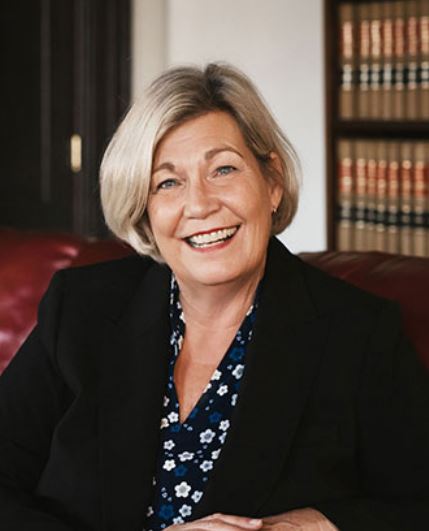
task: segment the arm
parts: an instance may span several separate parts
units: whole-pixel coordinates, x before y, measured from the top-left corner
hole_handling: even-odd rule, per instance
[[[428,528],[429,521],[429,379],[426,371],[405,336],[401,333],[400,314],[395,305],[388,303],[383,309],[369,345],[369,354],[362,372],[361,390],[358,407],[357,420],[359,432],[359,463],[362,490],[365,494],[363,498],[343,501],[328,501],[316,504],[315,508],[324,514],[343,531],[367,531],[418,530]]]
[[[42,509],[42,505],[34,493],[48,457],[52,434],[55,427],[63,413],[68,393],[56,367],[52,354],[55,350],[55,342],[58,315],[60,310],[61,291],[57,275],[40,307],[39,324],[31,334],[0,379],[0,528],[5,531],[71,531],[72,528]]]

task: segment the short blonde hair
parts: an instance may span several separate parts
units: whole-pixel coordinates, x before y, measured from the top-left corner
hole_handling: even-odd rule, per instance
[[[247,76],[232,66],[221,63],[210,63],[205,68],[191,67],[175,67],[164,72],[147,89],[140,100],[133,105],[119,126],[104,154],[100,175],[101,201],[106,222],[111,231],[119,238],[131,245],[138,253],[151,256],[158,261],[162,261],[151,230],[146,210],[150,186],[153,158],[159,142],[167,132],[191,119],[212,111],[228,112],[237,122],[247,145],[257,159],[266,178],[275,178],[283,187],[282,199],[272,219],[272,234],[278,234],[290,224],[297,210],[300,168],[297,156],[291,144],[274,119],[256,88]],[[274,172],[270,157],[272,151],[278,155],[281,165],[281,172]]]

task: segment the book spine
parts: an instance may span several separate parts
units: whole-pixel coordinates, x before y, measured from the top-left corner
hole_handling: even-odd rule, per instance
[[[368,141],[367,146],[367,169],[365,219],[365,250],[374,250],[376,245],[375,238],[376,214],[376,201],[377,179],[377,151],[376,153],[377,144],[372,141]]]
[[[387,223],[386,246],[387,252],[395,254],[398,253],[400,248],[399,243],[399,171],[398,150],[398,146],[396,142],[389,142],[387,145],[388,160],[387,161]]]
[[[399,1],[394,3],[394,69],[393,95],[392,118],[397,119],[403,119],[405,115],[404,108],[405,71],[405,1]]]
[[[393,101],[392,96],[394,71],[393,66],[394,49],[393,42],[394,41],[393,34],[394,23],[393,22],[393,5],[390,1],[383,4],[382,33],[382,83],[381,114],[383,119],[387,120],[392,119],[392,109]]]
[[[350,119],[354,118],[355,102],[354,104],[355,94],[354,77],[355,59],[354,55],[355,45],[355,32],[354,23],[353,4],[350,3],[340,4],[339,10],[340,32],[340,58],[341,80],[339,99],[339,114],[342,119]]]
[[[419,49],[418,42],[419,31],[418,14],[418,5],[417,0],[409,0],[407,4],[406,33],[406,79],[404,112],[407,119],[414,120],[419,116],[419,97],[418,72],[418,53]]]
[[[388,166],[387,157],[387,146],[385,142],[379,141],[377,148],[377,165],[376,188],[376,208],[375,221],[376,225],[375,238],[375,249],[379,251],[387,251],[387,170]]]
[[[367,172],[367,160],[366,155],[367,147],[367,143],[363,141],[357,141],[356,144],[355,173],[356,177],[355,196],[355,205],[354,240],[354,246],[355,250],[362,251],[366,250],[366,204]]]
[[[420,117],[423,121],[429,119],[429,0],[421,0],[420,5],[419,27],[420,45],[420,66],[419,70],[420,92]]]
[[[369,62],[370,54],[370,29],[369,12],[370,6],[366,4],[359,4],[357,7],[358,18],[359,36],[359,78],[357,98],[357,109],[358,117],[362,119],[367,119],[370,115],[369,97],[370,81],[370,66]]]
[[[428,191],[427,174],[427,170],[426,155],[428,146],[423,142],[417,142],[415,146],[414,165],[414,181],[413,185],[414,191],[413,197],[414,203],[414,236],[413,240],[414,248],[414,254],[418,256],[429,256],[429,236],[426,224]]]
[[[381,118],[381,91],[382,81],[381,77],[382,71],[381,59],[382,45],[382,4],[379,2],[375,2],[370,5],[370,12],[371,16],[370,21],[370,72],[369,76],[370,80],[369,107],[369,117],[373,119],[377,119]]]
[[[413,239],[412,235],[413,217],[412,187],[413,175],[413,163],[412,144],[409,142],[402,142],[400,150],[401,163],[400,168],[400,253],[407,255],[413,255]]]
[[[338,144],[338,164],[337,177],[338,181],[337,222],[337,248],[341,251],[347,251],[353,249],[353,191],[353,149],[352,142],[348,140],[340,140]]]

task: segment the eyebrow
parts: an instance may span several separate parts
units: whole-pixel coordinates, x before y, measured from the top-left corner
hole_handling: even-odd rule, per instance
[[[204,158],[207,162],[218,154],[227,151],[232,152],[236,154],[241,158],[244,156],[238,151],[231,147],[221,147],[217,148],[213,148],[205,153]],[[174,172],[175,168],[174,164],[170,162],[164,162],[158,166],[153,170],[153,174],[161,170],[165,169]]]

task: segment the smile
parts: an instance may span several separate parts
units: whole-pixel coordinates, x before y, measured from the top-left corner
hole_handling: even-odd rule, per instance
[[[239,228],[238,226],[222,229],[216,230],[209,232],[196,234],[189,237],[185,238],[185,240],[188,244],[194,248],[204,248],[216,245],[224,242],[230,239],[235,235]]]

